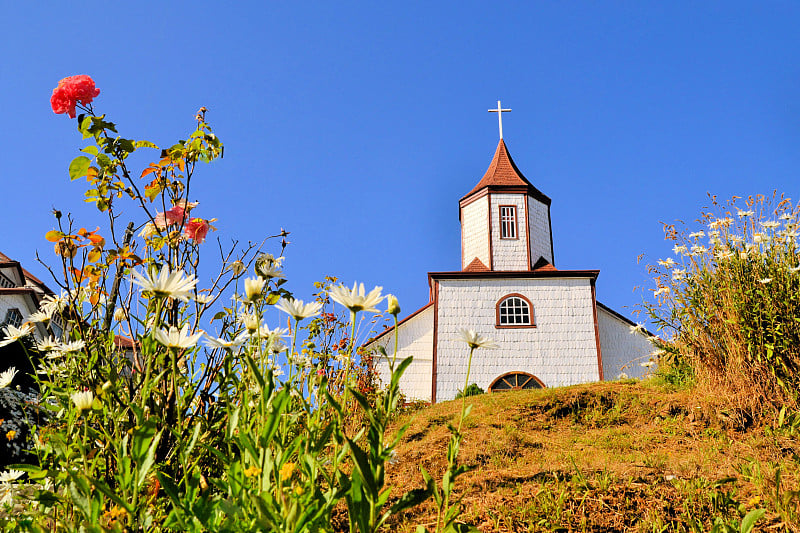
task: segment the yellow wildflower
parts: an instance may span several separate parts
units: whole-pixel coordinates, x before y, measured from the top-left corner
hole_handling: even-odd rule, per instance
[[[261,469],[255,466],[251,466],[244,471],[245,476],[247,477],[251,477],[259,474],[263,471]]]
[[[292,475],[295,465],[294,463],[285,463],[280,470],[280,477],[282,481],[288,480]]]
[[[13,440],[15,437],[17,433],[17,431],[15,430],[11,430],[7,432],[6,435],[7,440]]]

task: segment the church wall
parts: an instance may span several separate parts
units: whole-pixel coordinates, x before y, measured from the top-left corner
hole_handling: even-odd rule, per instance
[[[400,324],[399,329],[397,362],[402,361],[405,357],[413,356],[414,360],[406,370],[400,383],[401,390],[408,400],[421,400],[430,401],[432,385],[433,314],[434,306],[430,306],[408,320]],[[384,348],[389,357],[388,359],[376,357],[374,361],[376,370],[383,384],[388,384],[390,377],[389,368],[394,349],[394,334],[389,332],[375,342]]]
[[[28,295],[11,294],[0,297],[0,323],[5,319],[7,311],[12,308],[17,308],[20,312],[24,322],[30,314],[36,311],[34,307],[33,303]],[[3,337],[2,331],[0,331],[0,338]]]
[[[554,264],[550,227],[551,229],[551,224],[549,210],[548,206],[528,196],[528,224],[531,237],[530,243],[531,249],[531,265],[535,264],[539,257],[544,257],[549,263]]]
[[[462,228],[462,269],[469,265],[476,256],[487,268],[491,267],[489,256],[489,238],[487,224],[489,215],[488,208],[488,197],[483,197],[473,202],[462,208],[461,218]]]
[[[504,194],[494,193],[490,195],[491,201],[491,224],[492,238],[493,270],[510,271],[528,270],[527,232],[528,226],[525,222],[525,194]],[[500,239],[500,205],[516,205],[517,223],[518,239]]]
[[[649,369],[640,365],[649,361],[651,354],[655,349],[648,339],[647,333],[637,332],[632,333],[630,324],[598,305],[598,322],[605,380],[614,380],[619,378],[621,374],[628,377],[635,378],[642,377],[656,368]]]
[[[479,349],[474,353],[471,380],[486,391],[494,379],[507,372],[516,371],[528,372],[538,378],[548,387],[568,385],[599,380],[591,282],[590,278],[538,278],[534,279],[492,279],[464,280],[440,279],[438,294],[437,382],[436,402],[453,399],[458,390],[463,388],[467,369],[468,347],[461,339],[460,328],[473,329],[499,343],[499,349]],[[496,304],[500,298],[511,293],[520,293],[529,299],[533,306],[536,328],[496,328]]]

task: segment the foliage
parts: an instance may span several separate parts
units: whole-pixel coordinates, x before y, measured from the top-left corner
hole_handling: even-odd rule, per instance
[[[223,156],[223,146],[206,121],[204,107],[196,116],[196,128],[187,138],[167,148],[136,177],[128,167],[129,156],[141,149],[159,149],[151,142],[120,138],[115,124],[94,113],[90,102],[99,92],[89,77],[65,78],[54,93],[53,111],[71,114],[78,108],[78,132],[91,142],[69,166],[70,178],[87,180],[86,200],[108,216],[109,232],[87,230],[55,210],[57,228],[46,234],[62,264],[50,271],[58,276],[61,295],[44,300],[38,321],[60,315],[66,325],[66,338],[30,341],[6,328],[6,342],[24,347],[36,369],[39,418],[28,417],[36,463],[1,474],[4,531],[330,531],[334,508],[346,501],[350,532],[376,532],[388,519],[430,497],[428,486],[394,494],[384,475],[404,430],[393,432],[387,427],[400,404],[399,380],[412,359],[396,363],[396,350],[387,387],[380,388],[368,357],[359,357],[356,328],[359,313],[372,312],[383,297],[379,286],[367,295],[335,286],[332,277],[317,285],[316,301],[305,304],[287,292],[281,269],[286,231],[270,237],[281,240],[279,257],[261,252],[264,243],[221,251],[220,273],[204,287],[198,278],[202,247],[213,220],[195,217],[196,202],[188,201],[198,163],[209,163]],[[262,317],[272,305],[290,315],[289,328],[268,328]],[[132,204],[144,216],[120,234],[118,218],[134,216],[126,209]],[[328,309],[332,299],[344,305],[349,323]],[[231,290],[235,291],[231,305],[218,305]],[[397,299],[388,308],[397,324]],[[458,510],[447,513],[451,524]]]
[[[483,394],[486,392],[475,383],[470,383],[463,391],[459,389],[456,395],[455,399]]]
[[[674,243],[675,257],[660,261],[649,268],[656,276],[655,303],[648,305],[650,314],[659,327],[672,333],[671,342],[662,346],[680,375],[687,376],[686,363],[690,364],[696,375],[709,386],[737,398],[755,408],[764,403],[778,405],[797,402],[800,383],[800,257],[797,245],[800,210],[784,197],[775,195],[770,198],[760,195],[745,199],[743,206],[737,196],[726,203],[720,203],[712,196],[712,209],[703,213],[698,222],[706,227],[691,233],[685,226],[665,225],[666,238]]]

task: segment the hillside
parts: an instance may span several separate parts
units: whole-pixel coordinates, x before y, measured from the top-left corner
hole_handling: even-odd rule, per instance
[[[755,508],[767,510],[753,531],[800,531],[800,445],[797,440],[798,430],[785,422],[776,430],[776,417],[758,421],[714,406],[714,399],[702,399],[689,392],[670,392],[652,383],[631,381],[483,395],[466,398],[474,406],[467,420],[460,461],[475,468],[457,480],[458,491],[463,497],[463,520],[485,531],[709,531],[717,519],[739,530],[742,517]],[[389,482],[400,491],[423,486],[420,464],[441,481],[449,432],[446,424],[457,419],[462,404],[457,399],[402,416],[398,423],[409,426],[389,473]],[[436,517],[430,502],[406,515],[393,529],[409,532],[417,524],[432,524]]]

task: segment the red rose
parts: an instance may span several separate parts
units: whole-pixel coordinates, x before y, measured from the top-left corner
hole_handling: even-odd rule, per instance
[[[93,79],[86,75],[78,75],[65,78],[59,81],[58,85],[53,91],[51,98],[51,107],[56,114],[67,113],[71,119],[76,117],[75,108],[78,101],[85,105],[89,104],[101,91],[95,87]]]
[[[203,243],[206,236],[209,230],[210,226],[208,221],[200,218],[192,218],[186,222],[183,233],[185,237],[193,240],[199,244]]]

